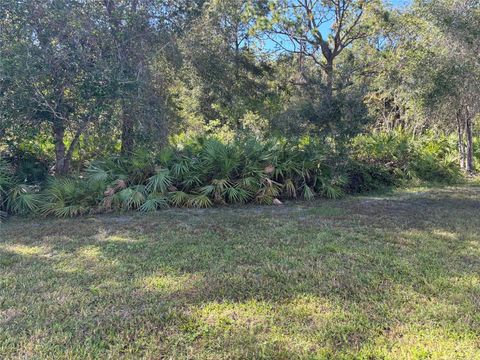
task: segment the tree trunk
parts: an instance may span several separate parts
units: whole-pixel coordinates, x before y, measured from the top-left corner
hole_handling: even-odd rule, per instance
[[[339,119],[339,111],[336,105],[334,97],[334,75],[333,58],[327,58],[327,62],[324,69],[326,76],[326,89],[324,103],[324,109],[323,116],[326,123],[330,127],[330,131],[334,131],[335,125]]]
[[[56,123],[53,125],[55,148],[55,154],[56,158],[55,167],[55,175],[59,176],[63,176],[69,173],[69,161],[66,157],[66,148],[64,143],[64,139],[65,129],[62,123]]]
[[[460,115],[459,113],[456,114],[457,126],[457,143],[459,155],[459,164],[461,169],[464,170],[465,168],[465,158],[466,160],[465,154],[464,137],[464,133],[463,128],[464,124],[461,120]]]
[[[472,121],[470,117],[467,117],[465,123],[466,146],[465,163],[465,170],[469,173],[473,173],[474,169],[473,148],[473,136]]]
[[[134,141],[133,137],[134,133],[134,119],[129,105],[124,102],[122,108],[122,123],[121,146],[121,154],[124,155],[132,153],[134,149]]]
[[[326,96],[327,102],[330,106],[333,100],[333,94],[334,76],[333,59],[327,59],[327,64],[325,65],[326,83]]]

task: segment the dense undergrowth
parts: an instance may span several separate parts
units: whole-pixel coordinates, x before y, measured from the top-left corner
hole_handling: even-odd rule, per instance
[[[452,183],[461,179],[454,142],[446,137],[425,136],[417,138],[401,133],[375,133],[358,136],[345,147],[334,146],[327,141],[309,137],[294,142],[281,139],[262,141],[251,138],[240,138],[227,143],[214,139],[198,139],[180,147],[171,147],[154,154],[147,150],[141,150],[128,157],[113,156],[91,162],[84,171],[68,178],[47,178],[42,182],[36,182],[22,176],[25,166],[11,164],[3,160],[0,164],[0,191],[2,216],[9,214],[38,214],[46,216],[69,217],[93,213],[130,210],[153,211],[171,206],[204,208],[219,205],[253,203],[267,204],[278,203],[285,199],[299,199],[310,200],[316,197],[337,198],[349,193],[360,193],[403,184],[409,181]]]

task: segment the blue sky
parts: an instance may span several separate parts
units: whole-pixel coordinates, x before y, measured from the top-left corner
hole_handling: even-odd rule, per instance
[[[389,1],[393,6],[397,7],[401,7],[408,6],[411,2],[411,0],[393,0]]]
[[[406,7],[411,4],[413,0],[384,0],[383,3],[390,5],[394,8],[400,8]],[[262,45],[263,50],[270,51],[274,50],[278,45],[273,40],[264,39],[263,46]],[[331,23],[326,22],[319,28],[322,33],[328,33],[330,28]],[[281,42],[284,47],[288,49],[292,48],[293,44],[288,40],[286,40]],[[279,37],[276,39],[278,40],[281,38]]]

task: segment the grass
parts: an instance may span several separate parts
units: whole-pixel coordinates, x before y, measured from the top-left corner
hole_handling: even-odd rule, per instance
[[[459,187],[402,192],[387,196],[354,197],[341,200],[294,203],[276,207],[251,206],[202,210],[166,210],[152,215],[132,214],[85,217],[72,220],[46,219],[12,219],[0,231],[0,358],[58,358],[271,359],[480,359],[480,186]]]

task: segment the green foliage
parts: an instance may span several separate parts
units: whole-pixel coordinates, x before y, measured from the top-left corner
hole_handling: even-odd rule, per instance
[[[40,198],[38,192],[38,187],[21,183],[15,175],[14,169],[4,160],[0,158],[0,206],[1,218],[5,218],[8,213],[18,214],[22,215],[36,212],[40,203]]]
[[[52,178],[49,181],[45,190],[42,194],[42,203],[39,207],[39,212],[45,216],[68,217],[72,217],[94,212],[97,206],[100,202],[102,198],[101,188],[97,185],[79,178]]]
[[[276,198],[296,198],[298,194],[308,201],[318,195],[329,197],[340,197],[343,193],[344,180],[335,174],[334,162],[325,155],[330,151],[316,139],[304,139],[296,143],[281,140],[259,141],[253,138],[247,137],[227,143],[212,138],[208,139],[201,138],[186,144],[182,150],[163,150],[156,160],[139,153],[128,159],[114,158],[96,162],[87,171],[89,182],[103,185],[105,194],[102,205],[105,210],[124,210],[137,209],[141,211],[151,211],[169,206],[204,207],[226,204],[243,204],[251,201],[264,204],[272,204]]]
[[[40,194],[38,192],[38,188],[34,186],[30,185],[22,184],[18,184],[11,189],[8,195],[7,202],[7,209],[12,213],[25,215],[31,213],[36,213],[38,209],[42,202]]]
[[[8,161],[15,164],[15,177],[23,182],[31,184],[39,184],[45,181],[48,177],[49,159],[45,155],[39,145],[31,150],[29,149],[24,149],[24,145],[20,147],[12,150],[14,151],[9,151]],[[37,153],[33,151],[39,151]]]
[[[149,212],[157,210],[162,208],[166,208],[170,206],[169,205],[168,198],[162,194],[154,193],[150,193],[145,200],[143,204],[139,207],[139,211],[145,212]]]
[[[38,187],[25,184],[15,184],[12,170],[5,162],[0,168],[4,211],[21,214],[38,212],[46,216],[70,217],[95,212],[122,211],[137,210],[143,212],[156,211],[170,206],[203,208],[219,205],[254,203],[271,204],[290,199],[312,200],[317,197],[338,198],[347,193],[365,192],[414,180],[452,183],[460,178],[454,142],[447,137],[428,135],[416,138],[400,132],[380,133],[356,136],[347,152],[336,152],[328,139],[305,137],[294,142],[281,139],[260,140],[250,137],[245,137],[226,143],[213,138],[202,138],[186,143],[181,149],[169,148],[156,155],[141,150],[128,157],[114,156],[92,163],[83,176],[72,178],[51,178],[43,192],[39,192]]]
[[[366,162],[362,162],[351,159],[346,165],[344,170],[348,179],[348,183],[345,187],[346,192],[353,194],[354,193],[362,193],[376,190],[394,185],[395,181],[395,176],[391,173],[383,166]]]
[[[145,194],[145,186],[141,185],[135,185],[122,190],[117,194],[115,196],[117,203],[120,204],[120,208],[126,210],[130,210],[139,208],[143,204],[146,199]]]
[[[443,183],[452,183],[458,180],[461,175],[458,166],[455,145],[445,136],[426,135],[416,138],[412,135],[400,132],[376,132],[371,134],[356,137],[353,146],[354,159],[366,165],[365,169],[359,169],[359,163],[351,165],[358,182],[362,177],[364,181],[368,181],[371,176],[372,184],[355,185],[359,188],[373,188],[377,187],[375,176],[376,171],[385,184],[409,180],[431,181]]]
[[[149,191],[161,193],[165,193],[170,186],[172,185],[172,181],[170,175],[170,170],[166,169],[161,169],[161,168],[156,171],[156,174],[149,178],[148,181],[146,189]]]
[[[14,184],[13,171],[9,164],[4,160],[0,158],[0,210],[5,218],[6,214],[7,206],[7,199],[10,189]]]
[[[5,160],[1,159],[0,160],[0,194],[6,194],[14,182],[13,175],[13,171],[11,167]]]

